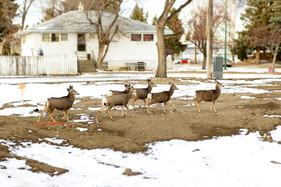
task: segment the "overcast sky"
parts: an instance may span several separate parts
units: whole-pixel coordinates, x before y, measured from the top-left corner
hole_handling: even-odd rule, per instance
[[[127,17],[131,14],[132,10],[136,3],[137,3],[143,8],[145,12],[148,12],[149,16],[149,23],[155,15],[159,15],[163,9],[164,4],[164,0],[124,0],[124,2],[122,8],[122,15]],[[48,0],[36,0],[36,1],[32,7],[31,7],[30,11],[27,16],[27,22],[25,22],[29,25],[33,25],[36,24],[42,20],[42,15],[43,5]],[[194,1],[184,9],[180,15],[181,20],[182,19],[183,23],[190,19],[190,15],[189,13],[201,4],[202,5],[207,3],[207,0],[194,0]],[[240,15],[240,11],[238,9],[236,19],[237,23],[237,27],[236,30],[240,30],[242,29],[242,25],[240,19],[239,20]],[[176,6],[178,6],[185,0],[177,0]],[[23,0],[17,0],[18,4],[22,4]],[[16,22],[19,23],[19,19],[16,19]],[[218,0],[216,1],[222,2],[222,0]]]

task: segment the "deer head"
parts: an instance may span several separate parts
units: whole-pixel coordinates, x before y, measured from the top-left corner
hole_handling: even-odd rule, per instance
[[[217,85],[220,89],[221,88],[225,86],[223,84],[219,82],[215,79],[216,87]]]
[[[158,87],[150,80],[152,79],[147,79],[148,85],[150,85],[150,87]]]
[[[67,91],[71,94],[75,95],[79,95],[79,93],[75,90],[74,89],[72,85],[70,85],[68,89],[67,87]]]
[[[171,87],[171,89],[176,90],[178,90],[178,86],[177,88],[176,85],[172,84],[174,83],[168,82]]]

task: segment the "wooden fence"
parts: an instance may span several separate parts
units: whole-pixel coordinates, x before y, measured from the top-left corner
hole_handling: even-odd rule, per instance
[[[75,55],[71,56],[65,56],[67,55],[63,56],[0,56],[0,76],[33,76],[56,75],[77,75],[78,71],[77,57]]]

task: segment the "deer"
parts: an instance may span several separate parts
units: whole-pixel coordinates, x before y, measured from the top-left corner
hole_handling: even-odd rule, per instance
[[[196,90],[195,94],[196,96],[195,101],[195,105],[198,113],[199,111],[200,113],[200,102],[203,101],[210,102],[212,103],[210,107],[210,111],[214,110],[214,112],[217,112],[215,107],[215,103],[216,101],[219,97],[221,93],[221,88],[224,87],[223,84],[222,84],[216,80],[215,81],[216,84],[215,89],[211,90]]]
[[[44,112],[47,113],[53,122],[57,122],[56,121],[53,116],[53,112],[56,110],[64,111],[64,116],[60,119],[69,121],[68,112],[69,109],[72,108],[73,104],[75,100],[75,96],[80,94],[77,91],[76,92],[71,84],[68,89],[67,87],[68,94],[67,96],[56,98],[52,97],[47,99],[46,103],[45,104],[44,109],[38,119],[37,122],[40,122],[40,120]]]
[[[142,100],[143,100],[143,101],[145,105],[145,101],[149,93],[151,93],[153,87],[157,87],[156,86],[151,80],[152,79],[147,79],[148,86],[145,88],[135,88],[135,89],[133,93],[133,97],[132,101],[133,107],[136,100]]]
[[[127,108],[125,109],[129,110],[128,106],[127,106],[132,96],[133,91],[133,87],[131,85],[128,92],[129,93],[121,93],[113,95],[107,96],[104,98],[103,98],[101,102],[103,107],[97,112],[96,117],[98,123],[99,121],[99,115],[104,109],[109,116],[109,117],[112,121],[114,120],[110,112],[111,109],[116,106],[121,106],[122,110],[122,117],[124,117],[126,116],[126,112],[124,112],[124,108]]]
[[[124,91],[110,90],[111,94],[109,95],[115,95],[124,94],[125,92],[125,94],[129,92],[131,87],[130,83],[125,83],[124,86],[125,86],[125,90]]]
[[[150,105],[157,103],[163,103],[163,112],[166,113],[166,105],[170,100],[175,90],[179,90],[178,89],[173,83],[169,82],[170,88],[168,91],[164,91],[157,93],[149,93],[146,100],[147,112],[148,116],[150,113]],[[176,109],[175,105],[171,102],[170,103],[173,109],[173,111],[176,111]]]

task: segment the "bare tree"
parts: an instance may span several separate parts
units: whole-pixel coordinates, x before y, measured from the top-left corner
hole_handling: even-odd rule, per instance
[[[119,15],[121,7],[122,1],[124,0],[118,0],[114,1],[110,0],[101,0],[99,1],[94,1],[95,5],[91,4],[88,4],[88,7],[95,7],[95,11],[86,11],[86,17],[90,24],[94,26],[95,30],[98,40],[98,52],[97,61],[96,65],[98,69],[101,69],[105,58],[111,43],[112,42],[114,37],[119,31],[119,26],[117,22]]]
[[[157,71],[155,77],[164,78],[168,77],[167,76],[166,63],[166,56],[164,34],[165,27],[168,21],[179,13],[184,8],[192,2],[192,0],[185,0],[175,11],[171,12],[171,9],[174,8],[174,3],[175,5],[176,0],[165,0],[165,2],[163,10],[161,14],[156,23],[157,41],[158,61],[158,66]]]
[[[43,20],[44,18],[44,21],[51,19],[58,16],[63,13],[62,1],[60,0],[50,0],[47,2],[47,6],[43,6],[43,10],[42,11],[44,15]]]
[[[25,27],[26,18],[31,6],[36,0],[24,0],[23,2],[23,6],[21,10],[20,9],[21,19],[21,23],[20,30],[23,30]]]
[[[200,51],[203,55],[202,69],[206,68],[207,48],[206,24],[207,22],[207,7],[205,6],[199,6],[198,8],[194,10],[191,14],[191,19],[187,22],[188,30],[187,36],[186,39],[194,44]],[[223,6],[220,4],[215,4],[215,9],[213,17],[213,32],[215,33],[223,20]],[[213,38],[213,42],[216,42],[216,38]]]

